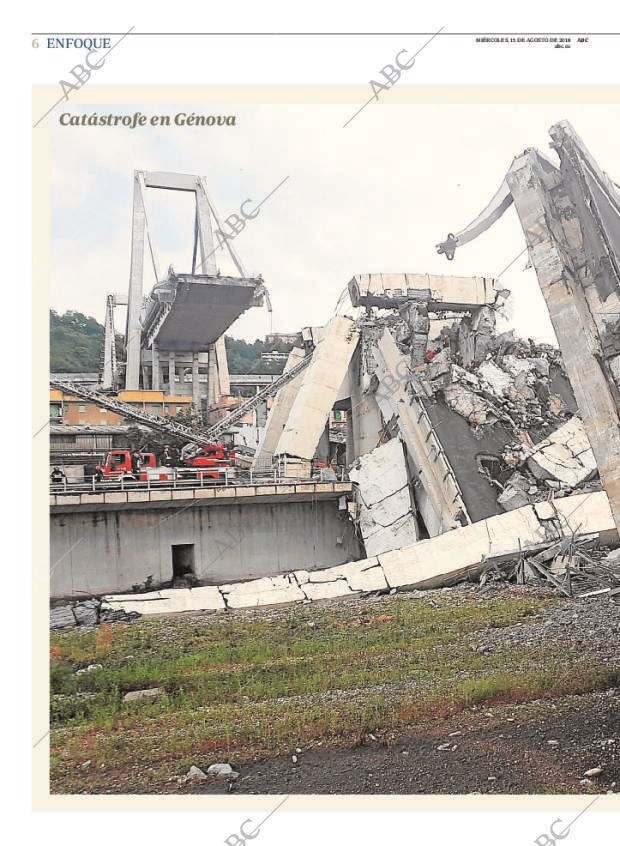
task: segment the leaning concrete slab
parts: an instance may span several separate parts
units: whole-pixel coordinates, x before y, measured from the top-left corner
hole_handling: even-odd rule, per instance
[[[303,381],[296,396],[289,416],[276,448],[276,456],[291,456],[309,461],[312,459],[339,391],[346,377],[350,362],[359,339],[359,332],[352,320],[338,316],[333,318],[327,326],[325,335],[316,348],[311,363],[304,373]]]
[[[217,342],[236,319],[250,307],[262,304],[264,293],[262,281],[258,278],[242,278],[201,274],[177,274],[170,272],[166,282],[158,282],[153,289],[144,318],[144,330],[151,341],[155,338],[161,349],[177,351],[200,351]]]
[[[394,438],[365,455],[361,456],[349,471],[349,477],[357,486],[357,496],[360,505],[359,524],[367,556],[371,556],[412,545],[419,539],[413,507],[402,441],[398,438]]]
[[[300,589],[292,573],[280,576],[268,577],[241,583],[221,585],[219,589],[225,600],[227,607],[233,608],[254,607],[266,605],[274,605],[305,600],[305,596]]]
[[[518,556],[521,551],[535,551],[563,538],[589,536],[606,538],[614,533],[614,523],[606,493],[599,492],[568,497],[518,509],[480,521],[419,543],[409,548],[379,556],[379,561],[390,587],[431,588],[455,583],[471,574],[476,574],[482,566],[489,562],[499,562]]]
[[[532,473],[539,479],[554,479],[573,489],[597,473],[597,465],[583,423],[578,417],[573,417],[550,435],[536,447],[527,460],[527,464]]]

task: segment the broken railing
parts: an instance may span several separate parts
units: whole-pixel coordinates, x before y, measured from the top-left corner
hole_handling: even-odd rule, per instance
[[[564,595],[573,598],[585,598],[607,594],[611,598],[620,597],[620,549],[610,550],[600,547],[588,548],[587,541],[577,541],[573,538],[566,538],[533,555],[522,554],[519,558],[502,564],[494,562],[485,567],[480,576],[480,584],[501,581],[514,581],[518,584],[546,585],[551,586]]]

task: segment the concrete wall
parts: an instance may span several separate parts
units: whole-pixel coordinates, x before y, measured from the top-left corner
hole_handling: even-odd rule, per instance
[[[157,614],[194,610],[253,607],[353,596],[360,593],[403,588],[438,588],[478,574],[486,564],[514,559],[523,551],[535,552],[565,538],[578,537],[598,538],[604,542],[617,538],[607,496],[603,491],[531,505],[447,532],[437,537],[420,541],[412,546],[317,572],[299,571],[270,578],[184,590],[165,590],[142,594],[106,597],[102,606],[105,610]]]
[[[311,570],[343,563],[360,557],[361,551],[346,511],[340,511],[337,497],[328,500],[229,505],[209,508],[196,504],[176,510],[151,508],[52,513],[50,529],[51,547],[51,593],[52,597],[126,591],[152,575],[154,584],[169,582],[172,577],[172,544],[194,544],[195,573],[206,583],[219,583],[279,574],[300,568]]]

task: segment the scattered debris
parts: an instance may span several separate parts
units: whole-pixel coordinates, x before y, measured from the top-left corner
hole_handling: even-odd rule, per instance
[[[231,780],[235,780],[239,777],[239,773],[233,770],[230,764],[226,763],[215,763],[210,765],[207,771],[207,775],[214,776],[218,778],[226,778]]]
[[[192,765],[187,773],[185,778],[190,781],[197,782],[202,782],[207,780],[207,776],[201,769],[194,765]]]
[[[123,702],[131,702],[146,699],[153,699],[165,695],[165,688],[155,687],[157,688],[143,689],[144,690],[131,691],[125,694],[123,698]]]
[[[481,576],[482,585],[492,580],[509,581],[514,580],[521,584],[547,584],[569,597],[586,598],[606,595],[615,602],[620,598],[620,557],[616,554],[618,550],[611,551],[599,544],[595,546],[590,538],[577,539],[570,537],[549,546],[535,555],[529,555],[524,551],[518,559],[498,564],[488,565]]]

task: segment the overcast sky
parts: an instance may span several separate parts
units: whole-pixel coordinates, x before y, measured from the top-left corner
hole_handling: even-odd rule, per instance
[[[620,112],[607,105],[390,105],[387,97],[379,104],[371,104],[344,129],[343,124],[361,104],[341,105],[164,105],[70,107],[71,112],[171,114],[189,112],[238,116],[235,127],[62,128],[50,118],[52,146],[52,309],[77,309],[103,322],[107,292],[127,292],[130,256],[133,169],[177,171],[204,175],[221,218],[236,212],[247,197],[258,203],[285,177],[289,177],[233,243],[249,272],[262,275],[272,296],[274,331],[295,331],[306,325],[323,325],[333,314],[339,295],[353,274],[363,272],[421,272],[495,276],[526,246],[514,208],[475,242],[462,248],[451,263],[436,254],[434,244],[468,224],[492,198],[514,156],[533,145],[557,161],[549,147],[548,127],[562,118],[570,120],[603,169],[620,180]],[[190,195],[148,190],[148,211],[162,272],[172,263],[177,272],[190,272],[194,214]],[[524,254],[501,279],[511,291],[512,323],[520,335],[551,341],[553,335],[536,279]],[[266,309],[251,309],[228,332],[251,341],[271,330]],[[143,287],[148,293],[154,281],[148,264]],[[223,273],[232,269],[220,250],[217,255]],[[117,330],[124,327],[124,309],[117,316]]]

